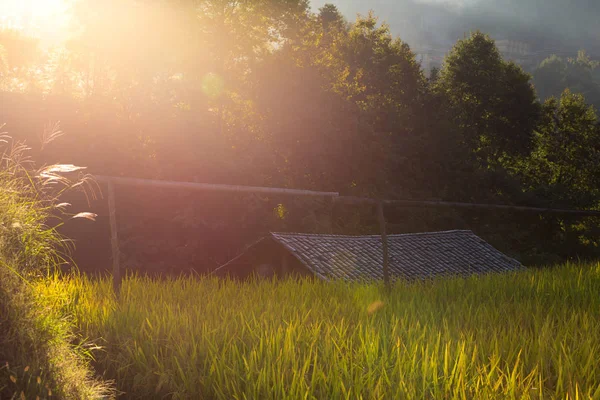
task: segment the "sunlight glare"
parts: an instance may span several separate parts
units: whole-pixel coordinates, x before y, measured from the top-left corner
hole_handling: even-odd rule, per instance
[[[0,28],[5,29],[13,29],[21,31],[26,34],[38,37],[45,43],[55,43],[62,40],[66,37],[69,20],[69,6],[72,0],[2,0],[0,3]]]

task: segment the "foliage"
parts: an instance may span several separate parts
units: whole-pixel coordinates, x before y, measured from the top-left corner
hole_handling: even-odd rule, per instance
[[[566,89],[558,100],[553,97],[544,103],[544,117],[538,128],[536,135],[536,150],[529,165],[532,170],[529,171],[531,188],[542,192],[541,197],[552,201],[551,205],[584,208],[598,208],[600,181],[600,125],[593,106],[587,105],[583,96]]]
[[[538,93],[541,99],[545,100],[551,97],[559,98],[564,89],[568,89],[575,93],[584,95],[587,101],[596,107],[596,111],[600,109],[600,79],[598,79],[598,72],[600,72],[599,63],[592,60],[584,50],[580,50],[575,58],[564,59],[555,55],[553,55],[544,60],[533,73],[533,80]]]
[[[58,196],[66,190],[83,186],[89,182],[89,178],[76,179],[79,168],[69,165],[53,165],[36,170],[27,154],[28,148],[23,144],[16,142],[9,143],[10,138],[3,136],[2,141],[6,144],[0,160],[0,383],[0,398],[35,398],[96,399],[111,393],[106,384],[94,378],[88,363],[90,355],[84,347],[76,347],[72,344],[78,340],[72,333],[72,326],[67,314],[53,311],[46,298],[42,299],[33,291],[33,284],[43,282],[43,277],[59,269],[68,250],[67,244],[54,227],[48,226],[49,219],[67,205],[57,203]],[[45,139],[49,141],[56,137],[56,132]]]
[[[530,77],[516,65],[503,60],[492,39],[480,32],[475,32],[469,37],[459,41],[446,57],[437,82],[438,89],[447,96],[449,109],[453,116],[455,128],[459,130],[461,139],[473,152],[482,165],[495,167],[520,155],[527,155],[532,147],[532,137],[540,109],[533,88],[529,82]]]
[[[36,290],[75,316],[83,335],[103,339],[103,350],[95,352],[98,366],[115,379],[128,398],[170,397],[175,398],[367,398],[514,398],[535,399],[598,398],[600,394],[600,342],[597,333],[600,328],[600,265],[568,265],[550,269],[530,270],[518,273],[397,284],[390,296],[384,296],[381,286],[303,280],[234,282],[210,278],[184,277],[162,280],[133,276],[123,281],[121,302],[115,302],[109,281],[77,277],[37,286]]]
[[[374,197],[510,203],[527,205],[560,204],[564,208],[593,207],[586,199],[595,195],[590,174],[576,197],[547,188],[538,155],[546,151],[534,132],[547,131],[546,110],[538,100],[530,79],[517,65],[503,61],[491,38],[477,31],[460,40],[447,56],[441,71],[426,79],[408,43],[391,35],[389,27],[372,13],[348,22],[335,6],[327,3],[314,14],[305,0],[267,1],[111,1],[84,0],[76,2],[71,39],[58,48],[40,49],[35,40],[17,35],[0,35],[8,68],[0,74],[0,119],[19,130],[21,140],[34,141],[42,126],[56,120],[71,134],[68,142],[54,145],[34,157],[50,164],[66,159],[89,167],[92,173],[172,180],[313,189]],[[118,188],[117,206],[126,266],[165,272],[177,252],[177,265],[206,271],[227,260],[245,245],[270,230],[324,231],[332,228],[337,233],[373,233],[372,210],[344,207],[331,208],[321,202],[255,196],[219,197]],[[530,237],[524,241],[523,216],[490,213],[485,217],[456,213],[450,218],[443,212],[418,213],[406,209],[393,233],[458,226],[488,233],[495,227],[499,246],[523,257],[541,247],[565,247],[560,256],[591,256],[598,251],[585,236],[577,243],[565,242],[559,220],[544,226],[537,216],[528,217]],[[107,220],[103,217],[92,235],[82,225],[67,232],[90,247],[79,246],[80,265],[106,269]],[[582,91],[577,79],[599,71],[583,52],[575,61],[549,60],[545,72],[564,74],[555,89],[562,91],[564,84]],[[563,168],[572,170],[595,163],[592,152],[582,152],[579,159],[562,157]],[[289,211],[285,220],[273,218],[272,210],[280,203]],[[551,245],[536,239],[537,228],[550,231]],[[94,212],[106,217],[105,201],[92,204]],[[14,51],[19,45],[30,50],[21,61]]]
[[[543,116],[535,135],[535,149],[529,160],[516,167],[521,177],[522,185],[530,197],[528,200],[545,207],[564,208],[599,209],[600,192],[600,126],[594,107],[586,104],[582,94],[571,93],[567,88],[559,99],[551,98],[543,104]],[[598,218],[588,218],[572,219],[554,216],[544,216],[541,224],[546,232],[541,229],[538,233],[539,243],[535,246],[563,255],[573,252],[585,253],[582,247],[598,248]]]
[[[2,230],[2,239],[0,243],[0,256],[5,263],[18,265],[18,274],[26,278],[39,276],[66,262],[63,256],[69,253],[68,242],[57,233],[56,226],[50,227],[45,224],[59,212],[63,212],[69,205],[65,203],[59,203],[59,197],[67,191],[81,189],[93,196],[93,184],[89,175],[83,173],[84,168],[66,164],[58,164],[36,168],[28,153],[29,148],[23,143],[14,141],[8,135],[0,135],[0,142],[3,146],[0,156],[0,192],[2,208],[0,215],[0,226]],[[48,133],[44,139],[46,145],[61,134],[57,129]]]
[[[26,284],[15,276],[19,264],[10,264],[3,260],[0,269],[0,397],[9,399],[28,398],[87,399],[112,398],[110,382],[104,382],[94,377],[94,372],[90,366],[91,355],[89,351],[92,346],[73,334],[72,320],[69,314],[59,312],[49,305],[49,298],[42,298],[32,290],[31,283],[39,283],[43,285],[42,280],[36,280]]]

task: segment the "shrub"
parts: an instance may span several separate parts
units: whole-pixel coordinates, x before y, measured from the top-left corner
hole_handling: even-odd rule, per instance
[[[58,234],[55,227],[49,226],[49,221],[68,205],[58,203],[59,196],[66,190],[90,187],[93,183],[88,176],[82,174],[82,168],[69,165],[54,165],[35,170],[35,165],[27,156],[28,147],[23,143],[14,143],[4,134],[0,139],[5,147],[0,159],[0,398],[43,398],[86,399],[110,397],[111,393],[107,384],[94,378],[89,362],[89,356],[72,332],[72,326],[67,314],[49,306],[47,299],[43,299],[33,291],[33,285],[42,281],[58,270],[68,256],[70,248],[69,242]],[[82,213],[70,217],[93,217],[89,214]],[[58,133],[46,138],[46,142],[51,141]]]

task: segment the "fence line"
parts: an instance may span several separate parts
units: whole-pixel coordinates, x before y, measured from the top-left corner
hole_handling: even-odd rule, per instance
[[[319,197],[338,197],[340,193],[334,192],[324,192],[307,190],[280,188],[234,185],[172,181],[146,179],[122,177],[100,176],[94,176],[98,181],[107,182],[112,182],[116,184],[134,186],[148,186],[169,189],[184,189],[200,191],[244,192],[278,194],[285,195],[295,195]]]
[[[340,196],[338,192],[323,192],[307,190],[251,186],[169,181],[123,177],[101,176],[94,176],[97,180],[108,184],[108,200],[111,236],[111,244],[113,259],[113,287],[117,296],[119,295],[121,280],[115,204],[115,184],[123,185],[151,187],[170,189],[184,189],[198,191],[213,191],[243,193],[264,193],[281,195],[304,196],[330,198],[333,203],[339,202],[353,204],[370,204],[375,206],[380,227],[383,250],[383,258],[382,262],[384,281],[386,288],[390,289],[389,259],[384,206],[391,205],[404,207],[435,208],[500,209],[527,212],[565,214],[584,216],[600,216],[600,211],[559,209],[495,204],[417,200],[401,200],[379,199],[365,197],[347,196]]]

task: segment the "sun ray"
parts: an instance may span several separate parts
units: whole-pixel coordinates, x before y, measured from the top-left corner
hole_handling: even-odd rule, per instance
[[[40,38],[42,43],[51,44],[61,41],[66,37],[70,17],[69,15],[71,0],[2,0],[0,3],[0,29],[12,29],[21,31],[26,34]]]

